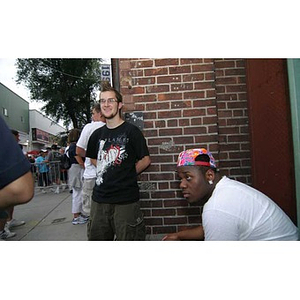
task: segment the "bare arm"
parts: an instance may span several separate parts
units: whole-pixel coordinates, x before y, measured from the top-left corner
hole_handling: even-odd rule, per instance
[[[84,149],[80,147],[76,146],[76,153],[78,156],[85,157],[86,156],[86,152],[85,149]]]
[[[166,235],[162,240],[165,241],[192,240],[204,240],[204,233],[202,225],[194,228],[181,231],[180,232]]]
[[[146,156],[144,157],[136,163],[136,170],[137,174],[140,174],[141,173],[150,165],[151,161],[149,156]]]
[[[28,202],[33,198],[34,194],[34,180],[31,172],[29,171],[23,175],[0,190],[0,209],[6,208],[6,207],[20,204],[24,204]]]
[[[97,167],[97,159],[90,159],[92,164]]]

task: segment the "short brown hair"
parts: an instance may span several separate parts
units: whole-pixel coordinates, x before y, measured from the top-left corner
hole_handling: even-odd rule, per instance
[[[119,91],[118,91],[114,88],[107,84],[106,85],[102,85],[101,90],[101,92],[105,92],[110,91],[114,92],[117,100],[118,102],[122,102],[122,96]]]
[[[70,130],[68,137],[68,141],[69,143],[76,142],[77,142],[80,136],[81,130],[77,129],[78,128],[74,128]]]

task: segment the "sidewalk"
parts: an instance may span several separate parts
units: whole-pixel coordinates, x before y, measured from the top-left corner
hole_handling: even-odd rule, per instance
[[[48,191],[44,194],[39,190],[37,190],[33,199],[27,204],[15,206],[14,213],[14,219],[22,220],[26,222],[26,224],[21,226],[12,228],[11,231],[16,232],[16,236],[7,240],[8,241],[87,241],[86,231],[87,229],[87,224],[79,225],[73,225],[72,222],[73,216],[71,212],[72,197],[68,189],[56,194],[54,192]],[[162,239],[163,235],[146,236],[146,241],[159,241]]]
[[[16,236],[7,240],[8,241],[87,241],[86,232],[86,224],[80,225],[73,225],[72,220],[73,216],[71,212],[72,197],[68,189],[56,194],[54,192],[48,191],[44,194],[40,191],[36,191],[34,198],[27,204],[15,206],[14,213],[14,219],[23,220],[27,223],[21,226],[12,228],[11,231],[16,232]]]

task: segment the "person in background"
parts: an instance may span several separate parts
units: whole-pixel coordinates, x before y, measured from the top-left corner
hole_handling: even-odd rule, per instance
[[[86,151],[87,146],[89,138],[94,131],[99,128],[105,125],[105,119],[101,113],[100,103],[96,103],[92,111],[92,122],[84,126],[79,139],[76,145],[76,151],[77,155],[85,159],[84,166],[85,166],[83,176],[82,204],[82,208],[84,215],[89,216],[90,214],[90,210],[92,194],[95,183],[96,177],[96,167],[91,163],[90,158],[85,158]]]
[[[215,161],[211,153],[204,148],[186,150],[180,153],[177,162],[177,171],[178,175],[181,180],[180,185],[184,198],[190,203],[194,203],[198,202],[202,205],[204,205],[202,215],[202,225],[197,227],[166,235],[162,240],[194,240],[217,241],[258,241],[262,240],[267,241],[294,241],[298,240],[298,229],[280,207],[268,197],[259,191],[243,183],[230,179],[224,175],[222,178],[217,169]]]
[[[49,176],[50,184],[54,187],[50,189],[55,193],[59,193],[60,178],[59,163],[59,158],[60,156],[58,150],[58,146],[55,144],[54,144],[50,147],[48,147],[46,148],[48,153],[45,159],[49,162]]]
[[[69,163],[69,159],[65,153],[65,147],[64,149],[63,147],[59,149],[60,157],[59,159],[60,163],[60,179],[63,186],[65,186],[66,190],[68,187],[68,170],[70,167]]]
[[[72,208],[73,218],[72,223],[73,225],[84,224],[89,220],[83,213],[82,208],[82,194],[83,180],[82,182],[84,167],[84,162],[81,157],[76,154],[76,144],[80,136],[81,131],[75,128],[70,130],[68,138],[68,142],[70,143],[67,153],[70,160],[71,166],[68,172],[69,181],[69,185],[72,189]]]
[[[8,217],[7,219],[6,226],[5,224],[7,231],[9,231],[14,227],[16,227],[21,226],[25,224],[25,221],[21,220],[18,220],[13,218],[14,210],[14,206],[10,206],[12,207],[7,208]],[[23,145],[20,144],[20,138],[19,133],[17,130],[11,129],[11,133],[12,133],[19,146],[22,151],[23,155]],[[25,154],[24,156],[26,157]]]
[[[139,189],[137,181],[138,174],[144,171],[151,163],[149,152],[144,136],[138,127],[123,120],[121,116],[122,102],[122,95],[114,88],[107,86],[102,89],[100,96],[101,113],[106,119],[106,124],[93,132],[88,142],[86,157],[89,157],[96,168],[96,183],[93,190],[90,218],[88,225],[88,240],[145,240],[145,227],[143,215],[140,208],[139,196]]]
[[[50,185],[49,175],[49,171],[48,162],[46,159],[47,154],[47,150],[43,149],[39,152],[39,156],[38,156],[35,161],[37,169],[38,181],[38,186],[43,187],[46,187]],[[46,192],[44,188],[42,190],[43,194],[44,193]]]
[[[12,135],[11,131],[0,116],[0,129],[1,137],[0,158],[1,156],[0,165],[0,239],[5,240],[16,235],[16,233],[12,233],[5,227],[8,215],[6,209],[13,206],[27,203],[34,197],[34,180],[30,168],[30,163],[22,151],[16,140]]]

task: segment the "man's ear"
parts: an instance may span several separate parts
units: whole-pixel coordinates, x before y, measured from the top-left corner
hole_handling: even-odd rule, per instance
[[[118,105],[118,106],[120,110],[123,106],[123,102],[119,102]]]
[[[215,173],[212,169],[208,169],[206,172],[205,176],[207,181],[210,182],[210,181],[214,182],[215,178]]]

